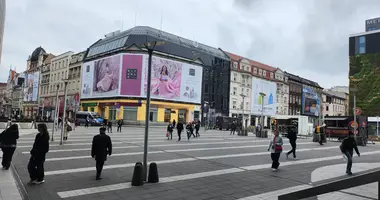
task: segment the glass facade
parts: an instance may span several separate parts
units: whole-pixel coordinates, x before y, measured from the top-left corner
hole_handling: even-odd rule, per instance
[[[365,36],[360,36],[359,39],[359,54],[363,54],[366,53],[366,45]]]

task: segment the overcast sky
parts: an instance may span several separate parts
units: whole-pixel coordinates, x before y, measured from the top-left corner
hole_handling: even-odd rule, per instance
[[[337,85],[348,85],[348,38],[350,34],[364,32],[365,20],[371,18],[380,17],[380,0],[374,0],[262,0],[109,0],[7,0],[7,9],[1,69],[9,70],[10,65],[15,66],[18,72],[25,70],[27,58],[37,46],[41,46],[47,51],[56,55],[69,51],[80,52],[108,33],[123,28],[124,30],[137,25],[145,25],[160,29],[193,40],[229,51],[287,71],[317,82],[325,88]],[[0,73],[0,81],[6,81],[8,73]]]

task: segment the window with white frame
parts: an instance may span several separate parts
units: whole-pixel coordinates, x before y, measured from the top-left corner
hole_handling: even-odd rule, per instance
[[[259,75],[262,75],[263,71],[262,73],[262,69],[259,69]]]
[[[253,70],[256,75],[257,73],[257,68],[255,66]]]
[[[267,77],[266,76],[266,70],[263,70],[263,76]]]
[[[274,77],[274,75],[272,71],[270,74],[270,78],[273,79]]]
[[[233,106],[232,104],[234,110],[235,108],[236,110],[236,101],[233,101]]]
[[[234,62],[233,64],[233,68],[237,69],[238,67],[238,66],[237,62]]]
[[[237,88],[235,86],[233,89],[233,95],[236,95],[237,91]]]
[[[233,75],[233,81],[237,81],[237,74],[235,72]]]

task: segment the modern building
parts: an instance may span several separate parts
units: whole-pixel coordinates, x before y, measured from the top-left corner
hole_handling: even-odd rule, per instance
[[[22,112],[24,117],[29,118],[38,117],[36,116],[40,113],[39,108],[40,104],[39,95],[40,73],[40,71],[45,62],[45,60],[51,58],[53,55],[46,52],[42,47],[37,47],[32,53],[29,57],[27,61],[27,67],[25,73],[24,71],[25,81],[23,91],[22,96],[23,94],[23,101]]]
[[[50,62],[50,69],[48,90],[44,89],[43,101],[42,99],[44,110],[44,115],[48,118],[53,118],[56,111],[57,100],[56,96],[58,91],[59,100],[58,98],[58,106],[61,116],[63,112],[64,98],[65,80],[68,80],[69,67],[72,55],[75,53],[69,51],[51,58]],[[47,66],[49,66],[47,62]],[[45,82],[47,81],[45,78]]]
[[[213,121],[217,115],[229,115],[229,96],[230,64],[229,57],[221,50],[162,31],[150,27],[138,26],[122,32],[118,31],[107,35],[90,46],[86,52],[82,68],[81,89],[81,110],[95,111],[102,116],[111,120],[124,119],[124,121],[145,122],[146,104],[146,95],[149,91],[152,99],[149,114],[149,121],[161,123],[174,120],[187,122],[196,119],[203,121]],[[151,91],[147,90],[147,72],[149,57],[147,53],[148,49],[153,50],[152,63],[152,76]]]
[[[335,92],[327,91],[323,91],[322,94],[322,115],[323,117],[330,116],[345,116],[346,114],[346,108],[345,101],[346,101],[345,97],[339,96],[334,93]]]
[[[4,30],[5,23],[6,9],[6,0],[0,0],[0,63],[1,65],[2,51],[3,40]]]
[[[374,30],[355,34],[352,34],[349,38],[349,85],[350,101],[349,99],[350,108],[354,108],[354,104],[353,97],[356,96],[356,107],[361,109],[362,115],[369,116],[377,116],[380,112],[380,92],[379,94],[380,86],[380,45],[378,45],[380,40],[380,30]],[[348,109],[351,116],[353,113],[353,109]]]
[[[308,116],[309,122],[315,124],[320,124],[322,115],[321,114],[321,105],[320,107],[323,88],[319,84],[315,82],[301,77],[287,72],[284,73],[288,76],[289,86],[289,115],[301,115]]]

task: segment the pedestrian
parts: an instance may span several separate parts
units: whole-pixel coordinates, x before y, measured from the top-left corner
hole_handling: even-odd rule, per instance
[[[102,127],[106,128],[108,124],[108,120],[106,119],[104,119],[103,122]]]
[[[108,119],[107,128],[108,133],[110,133],[111,132],[112,134],[112,122],[113,121],[109,120]]]
[[[194,128],[193,130],[193,124],[194,123],[190,122],[186,125],[187,133],[188,142],[191,137],[191,134],[195,139],[195,136],[193,132]]]
[[[167,135],[168,141],[169,139],[172,140],[172,135],[174,128],[172,123],[169,123],[167,127]]]
[[[178,141],[181,141],[181,134],[184,128],[183,124],[180,120],[177,124],[176,128],[177,128],[178,137]]]
[[[235,121],[233,121],[231,125],[231,130],[230,135],[232,135],[233,134],[234,136],[236,129],[237,126]]]
[[[292,149],[288,152],[286,153],[286,157],[288,160],[288,156],[292,153],[293,153],[293,157],[295,160],[299,160],[298,159],[296,155],[296,147],[297,133],[295,129],[296,128],[290,127],[292,128],[289,128],[287,136],[289,140],[289,142],[291,145]]]
[[[200,137],[199,131],[200,129],[200,122],[198,119],[195,124],[196,136],[196,137]]]
[[[175,126],[176,128],[176,120],[174,118],[172,122],[174,128]]]
[[[10,167],[13,155],[15,151],[17,143],[17,139],[19,139],[19,134],[18,125],[16,124],[14,124],[0,134],[0,146],[3,153],[2,162],[3,163],[1,163],[4,170],[8,170]]]
[[[106,128],[102,127],[99,130],[99,134],[93,137],[91,153],[92,158],[95,158],[96,162],[96,180],[100,180],[101,178],[101,174],[104,164],[107,159],[107,153],[110,157],[112,153],[112,144],[110,136],[109,136],[105,134],[106,130]]]
[[[69,119],[66,119],[63,126],[61,127],[65,129],[64,130],[63,141],[67,141],[68,139],[68,135],[70,131],[72,131],[71,123],[67,120]]]
[[[275,130],[274,131],[274,135],[271,141],[270,142],[268,150],[269,151],[270,149],[271,153],[272,165],[271,167],[273,171],[277,171],[278,168],[280,164],[279,161],[280,156],[283,149],[282,144],[283,146],[283,141],[281,136],[279,136],[279,133],[277,129]]]
[[[117,123],[117,132],[121,132],[122,127],[123,123],[123,120],[121,119],[119,119]]]
[[[44,177],[44,164],[46,156],[49,150],[49,135],[46,124],[38,124],[37,128],[39,133],[36,135],[34,143],[31,152],[30,150],[31,156],[31,157],[28,164],[28,170],[30,177],[30,184],[40,184],[45,182]]]
[[[352,167],[352,160],[353,154],[353,150],[354,148],[356,153],[360,158],[360,154],[355,140],[354,135],[352,131],[350,131],[348,137],[347,137],[344,139],[343,140],[341,146],[340,144],[340,149],[341,151],[345,156],[347,160],[346,173],[346,174],[351,175],[352,175],[351,169]]]
[[[85,127],[88,128],[90,119],[89,120],[89,116],[87,116],[86,119],[85,123]]]

